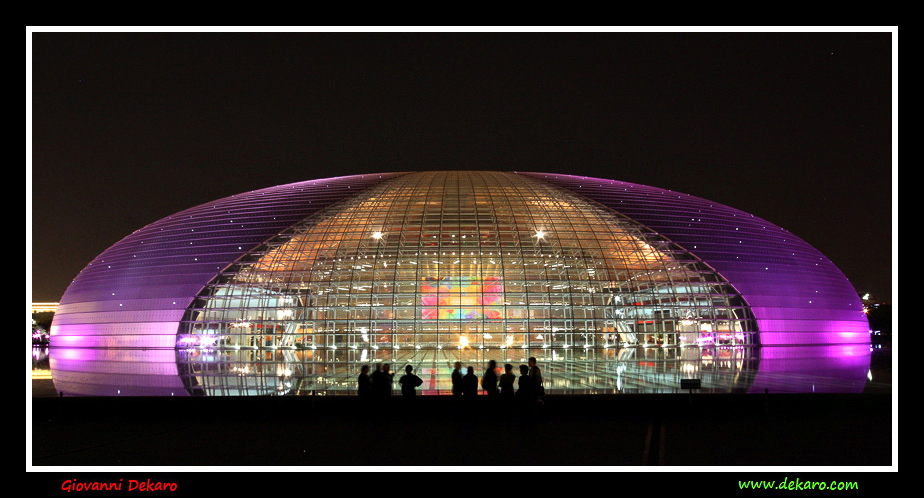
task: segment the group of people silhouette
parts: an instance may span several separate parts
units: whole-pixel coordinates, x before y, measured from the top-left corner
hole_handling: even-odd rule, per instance
[[[376,364],[376,369],[370,376],[369,372],[370,368],[369,365],[363,365],[358,380],[358,395],[362,398],[386,398],[391,396],[392,392],[394,374],[390,370],[390,364]],[[399,379],[403,396],[416,396],[416,390],[423,382],[417,375],[413,374],[413,368],[410,364],[405,367],[406,374]]]
[[[481,379],[481,390],[490,398],[509,399],[518,399],[526,403],[534,403],[545,395],[541,371],[534,357],[530,357],[527,365],[519,365],[519,379],[513,372],[513,364],[504,364],[504,373],[497,377],[497,362],[491,359]],[[376,369],[370,374],[370,365],[363,365],[358,379],[358,395],[362,398],[389,398],[392,394],[394,375],[390,369],[390,364],[376,364]],[[456,362],[451,377],[453,397],[474,399],[479,393],[479,378],[475,375],[473,366],[468,366],[464,375],[462,371],[462,362]],[[423,384],[422,379],[415,374],[412,365],[406,365],[405,372],[398,381],[401,387],[402,396],[407,398],[416,396],[416,388]]]

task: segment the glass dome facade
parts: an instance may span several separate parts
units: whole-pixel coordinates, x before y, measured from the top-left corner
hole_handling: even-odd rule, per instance
[[[708,344],[752,345],[757,342],[754,318],[736,291],[716,273],[688,253],[628,219],[566,191],[528,177],[497,172],[451,173],[426,172],[401,176],[318,213],[251,252],[207,285],[182,323],[178,345],[208,345],[220,349],[264,351],[267,359],[289,350],[294,364],[301,364],[306,356],[332,370],[356,370],[349,365],[374,359],[399,363],[430,361],[443,365],[459,361],[523,362],[538,349],[566,350],[628,346],[674,346]]]
[[[448,392],[450,364],[521,363],[533,355],[566,380],[570,371],[597,370],[605,377],[653,350],[682,362],[730,365],[719,377],[738,378],[731,367],[756,369],[755,346],[771,344],[835,344],[864,342],[866,325],[857,296],[839,270],[806,243],[761,219],[692,196],[620,182],[559,175],[495,172],[419,172],[332,178],[258,190],[197,206],[142,228],[101,254],[80,273],[63,297],[51,331],[51,347],[79,349],[50,360],[56,388],[92,394],[109,393],[113,375],[122,376],[120,393],[232,395],[354,391],[354,376],[362,363],[414,364],[425,381],[424,394]],[[160,348],[156,362],[133,362],[130,355],[80,352],[86,348]],[[103,369],[89,358],[110,358]],[[751,233],[759,225],[775,232]]]

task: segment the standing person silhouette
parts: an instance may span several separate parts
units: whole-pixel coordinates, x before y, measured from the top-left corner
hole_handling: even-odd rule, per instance
[[[519,368],[520,372],[520,376],[518,380],[518,389],[516,393],[516,396],[525,407],[531,408],[536,399],[536,390],[534,381],[529,374],[530,371],[528,365],[521,365]]]
[[[461,368],[462,368],[461,362],[457,361],[454,366],[455,367],[453,371],[451,376],[452,384],[452,393],[454,397],[458,397],[462,396],[463,387],[462,378]]]
[[[384,381],[382,369],[382,364],[375,364],[375,371],[371,375],[371,386],[372,388],[370,394],[375,398],[379,398],[382,392]]]
[[[513,366],[509,363],[504,365],[505,373],[501,375],[499,383],[500,389],[500,395],[502,399],[512,399],[515,394],[515,390],[514,385],[516,381],[516,375],[512,372]]]
[[[408,398],[413,398],[416,394],[416,387],[422,386],[422,381],[418,376],[413,373],[413,368],[411,365],[407,365],[405,369],[406,373],[399,380],[403,397]]]
[[[474,367],[470,366],[467,369],[467,374],[462,378],[463,390],[463,395],[470,400],[474,400],[477,395],[478,389],[478,379],[474,372]]]
[[[533,381],[535,393],[537,397],[542,397],[544,394],[543,380],[540,368],[537,365],[536,357],[531,357],[527,360],[529,365],[528,374]]]
[[[481,381],[482,387],[490,399],[494,399],[498,393],[497,385],[498,379],[496,372],[496,360],[489,360],[488,367],[484,373]]]
[[[387,362],[383,365],[382,382],[381,391],[381,395],[384,399],[390,397],[392,393],[393,379],[394,374],[390,372],[390,366]]]
[[[369,370],[369,365],[362,365],[360,374],[358,378],[358,386],[357,393],[361,399],[367,400],[371,396],[373,387],[372,382],[368,374]]]

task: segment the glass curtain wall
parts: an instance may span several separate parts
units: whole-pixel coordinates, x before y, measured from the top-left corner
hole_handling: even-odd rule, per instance
[[[422,172],[401,176],[339,203],[293,227],[238,261],[207,286],[189,309],[178,338],[178,353],[188,387],[195,394],[268,394],[353,392],[360,364],[391,363],[393,372],[411,363],[424,380],[424,394],[448,393],[450,367],[456,360],[475,367],[479,374],[488,360],[519,365],[532,355],[547,362],[587,362],[619,357],[618,351],[634,348],[739,347],[757,344],[753,315],[736,291],[712,270],[685,251],[642,226],[602,206],[540,180],[503,172]]]

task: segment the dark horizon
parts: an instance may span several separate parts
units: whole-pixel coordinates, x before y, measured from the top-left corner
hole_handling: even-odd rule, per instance
[[[32,301],[57,301],[75,275],[95,256],[134,230],[183,209],[241,192],[308,179],[387,171],[483,169],[567,173],[620,180],[675,190],[744,210],[789,230],[830,257],[859,291],[892,300],[892,208],[891,33],[474,34],[261,34],[33,33]]]

